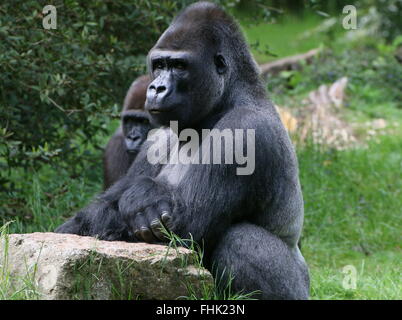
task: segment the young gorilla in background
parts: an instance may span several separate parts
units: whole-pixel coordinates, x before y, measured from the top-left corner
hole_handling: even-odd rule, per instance
[[[153,128],[149,120],[149,114],[144,111],[144,107],[147,89],[151,81],[147,74],[136,79],[131,85],[124,100],[121,120],[122,120],[121,126],[117,129],[115,133],[109,141],[105,149],[103,157],[104,181],[104,191],[126,174],[139,151],[141,146],[146,139],[149,130]]]
[[[307,266],[297,246],[303,222],[303,200],[298,175],[298,167],[294,149],[275,109],[267,98],[264,86],[259,77],[259,71],[236,22],[220,8],[212,3],[200,2],[190,6],[177,16],[148,54],[148,65],[152,81],[148,89],[145,108],[150,111],[152,122],[163,127],[155,134],[170,133],[168,126],[172,120],[178,121],[179,129],[190,128],[200,133],[202,129],[232,130],[237,129],[255,129],[255,171],[249,175],[236,175],[237,164],[150,164],[146,156],[153,144],[146,141],[127,174],[90,205],[79,212],[74,217],[58,228],[56,232],[95,236],[107,240],[159,242],[165,240],[160,230],[161,224],[183,238],[189,238],[191,233],[194,240],[204,245],[204,263],[219,278],[231,272],[234,277],[231,289],[246,292],[259,291],[258,297],[264,299],[307,299],[309,295],[309,278]],[[227,155],[225,150],[221,154],[221,160]]]

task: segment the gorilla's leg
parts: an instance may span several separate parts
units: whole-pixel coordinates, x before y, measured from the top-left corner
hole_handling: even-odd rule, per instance
[[[306,264],[297,246],[291,249],[283,241],[266,230],[253,224],[241,223],[231,227],[219,241],[212,255],[212,267],[215,278],[224,280],[219,285],[225,288],[229,273],[234,277],[231,287],[232,292],[239,292],[248,293],[259,290],[260,292],[254,296],[260,299],[308,299],[309,295],[309,278]]]

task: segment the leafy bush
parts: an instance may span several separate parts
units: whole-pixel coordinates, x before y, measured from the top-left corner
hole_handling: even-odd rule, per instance
[[[401,16],[402,10],[402,0],[376,0],[378,6],[376,6],[380,16],[380,24],[379,31],[381,35],[389,41],[391,41],[397,36],[402,34],[402,20]]]
[[[1,1],[0,6],[0,120],[0,188],[10,187],[10,169],[19,167],[26,168],[39,167],[45,162],[75,168],[81,164],[75,159],[88,156],[88,146],[94,143],[96,133],[105,131],[112,116],[118,114],[125,92],[134,78],[145,72],[145,55],[177,12],[191,1],[164,1],[118,0],[112,1],[90,0],[86,1],[66,0],[44,1],[19,0],[15,1]],[[57,29],[45,30],[42,25],[42,8],[50,3],[57,8]]]

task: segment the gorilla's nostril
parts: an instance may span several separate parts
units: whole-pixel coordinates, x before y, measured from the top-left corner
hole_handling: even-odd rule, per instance
[[[156,92],[157,94],[162,92],[166,90],[166,87],[164,86],[158,86],[156,90]]]
[[[127,137],[132,141],[134,142],[140,139],[140,136],[136,135],[138,136],[134,136],[130,135]]]

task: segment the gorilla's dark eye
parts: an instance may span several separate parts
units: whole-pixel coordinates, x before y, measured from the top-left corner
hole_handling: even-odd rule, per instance
[[[164,64],[163,63],[161,60],[157,60],[153,62],[153,70],[159,69],[163,69],[164,68]]]
[[[149,120],[145,118],[141,118],[143,119],[138,119],[137,122],[141,124],[149,124]]]
[[[185,63],[181,61],[175,61],[173,65],[173,67],[180,70],[184,70],[186,67]]]

